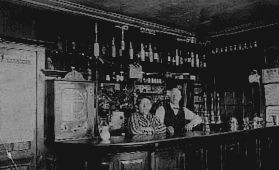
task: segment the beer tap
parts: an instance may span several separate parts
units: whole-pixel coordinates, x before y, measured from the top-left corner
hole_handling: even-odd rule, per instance
[[[216,123],[218,124],[222,123],[220,113],[220,97],[219,93],[215,94],[217,95],[217,116],[216,114],[217,118],[217,122]]]
[[[215,123],[215,119],[214,106],[214,93],[212,93],[211,96],[211,123]]]
[[[203,98],[204,96],[204,113],[203,117],[204,125],[204,131],[209,132],[210,130],[209,121],[209,117],[207,105],[207,96],[205,91]]]

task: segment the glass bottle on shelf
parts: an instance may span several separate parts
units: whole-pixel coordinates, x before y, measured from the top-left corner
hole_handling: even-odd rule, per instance
[[[179,50],[179,62],[182,67],[184,64],[184,60],[183,55],[181,50]]]
[[[130,40],[129,47],[129,58],[131,64],[134,60],[134,51],[132,46],[132,42]]]
[[[145,62],[145,51],[143,43],[141,43],[140,57],[140,61],[143,62]]]
[[[167,58],[167,64],[170,65],[172,64],[172,60],[169,52],[168,51]]]
[[[191,67],[194,68],[195,66],[195,56],[194,52],[191,52]]]
[[[199,68],[200,64],[200,61],[198,53],[196,53],[196,58],[195,56],[196,62],[195,61],[196,65],[196,66],[194,67]]]
[[[98,27],[96,22],[95,25],[95,35],[94,50],[94,54],[95,58],[98,58],[100,54],[100,52],[98,40]]]
[[[203,68],[206,68],[207,66],[206,55],[204,53],[202,57],[203,63]]]
[[[123,62],[123,56],[124,50],[122,48],[124,47],[121,47],[121,43],[120,42],[120,47],[118,51],[118,55],[117,60],[119,62]]]
[[[152,48],[151,43],[149,43],[148,54],[149,62],[152,63],[153,63],[153,52]]]
[[[63,51],[63,44],[61,36],[57,36],[57,49],[60,53],[61,52]]]
[[[180,58],[178,53],[178,49],[176,49],[175,55],[174,60],[175,58],[175,66],[178,67],[179,66],[179,62]]]
[[[189,51],[187,51],[186,60],[186,66],[187,68],[191,68],[192,62],[191,52]]]
[[[143,61],[148,62],[150,62],[149,59],[150,61],[149,56],[149,52],[148,47],[146,44],[144,47],[145,55],[144,56],[145,60]]]
[[[170,65],[175,66],[176,66],[176,58],[175,54],[173,55],[172,56],[172,64]]]
[[[115,39],[113,36],[112,41],[111,52],[111,56],[114,60],[116,57],[116,48],[115,43]]]
[[[159,63],[159,56],[156,46],[154,46],[154,52],[153,57],[154,55],[154,61],[155,63]]]

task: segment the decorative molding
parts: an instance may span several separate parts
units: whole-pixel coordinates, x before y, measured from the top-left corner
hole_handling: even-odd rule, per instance
[[[241,33],[250,31],[255,30],[266,28],[278,25],[278,23],[276,22],[274,23],[272,23],[263,25],[252,23],[245,24],[237,26],[231,27],[221,31],[220,32],[210,36],[210,38],[219,38],[217,37],[232,35]]]
[[[139,28],[144,27],[148,28],[153,29],[159,32],[176,36],[180,37],[195,36],[195,34],[184,30],[178,29],[173,28],[162,25],[156,23],[150,22],[135,18],[102,10],[70,2],[63,0],[10,0],[9,2],[11,1],[16,2],[20,4],[26,4],[24,5],[30,6],[48,9],[67,12],[80,15],[88,16],[94,18],[111,22],[135,27]]]

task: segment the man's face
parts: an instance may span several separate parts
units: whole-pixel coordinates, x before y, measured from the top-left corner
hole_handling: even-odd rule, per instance
[[[179,104],[179,100],[180,101],[182,96],[181,95],[180,91],[177,89],[175,89],[171,91],[170,95],[170,99],[171,103],[175,104]]]

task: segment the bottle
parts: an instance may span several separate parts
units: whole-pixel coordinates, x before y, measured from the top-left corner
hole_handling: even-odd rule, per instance
[[[211,109],[210,107],[211,111],[211,123],[215,123],[215,119],[214,106],[214,95],[212,92],[211,97]]]
[[[145,60],[145,52],[143,43],[141,43],[141,47],[140,56],[141,62],[144,62]]]
[[[196,67],[199,68],[200,64],[199,56],[197,52],[196,54],[196,58],[195,56],[196,60]]]
[[[176,55],[172,56],[172,65],[175,66],[176,64],[176,56],[174,56]]]
[[[64,51],[63,50],[63,46],[62,39],[59,35],[57,38],[57,50],[60,52]]]
[[[195,56],[194,52],[191,52],[191,67],[194,68],[195,66]]]
[[[153,52],[152,47],[150,42],[149,45],[149,51],[148,56],[150,64],[151,63],[153,63]]]
[[[112,82],[116,82],[116,72],[114,70],[112,73],[111,80]]]
[[[120,46],[118,54],[118,60],[121,61],[123,60],[123,51],[124,51]],[[121,44],[120,45],[121,47]]]
[[[134,51],[132,46],[132,42],[130,42],[129,45],[129,58],[132,63],[134,59]]]
[[[154,61],[155,63],[159,63],[160,62],[159,59],[159,54],[158,54],[156,46],[154,46],[154,51],[153,55],[154,57]]]
[[[116,57],[116,50],[115,43],[115,39],[114,36],[112,40],[111,53],[111,57],[115,59]]]
[[[95,23],[95,35],[94,50],[94,54],[95,58],[99,57],[99,49],[98,36],[98,32],[97,23]]]
[[[205,91],[203,96],[204,100],[204,116],[207,115],[208,110],[207,107],[208,109],[207,104],[207,96]]]
[[[217,109],[216,107],[217,111],[217,115],[216,113],[217,118],[217,122],[215,123],[219,124],[223,122],[221,121],[220,108],[220,98],[219,93],[216,94],[217,100]]]
[[[184,63],[183,55],[181,50],[179,50],[179,57],[180,57],[179,61],[180,65],[183,65]]]
[[[187,61],[186,64],[189,69],[191,66],[192,60],[191,62],[192,57],[191,59],[191,54],[188,50],[186,58]]]
[[[100,54],[102,58],[107,58],[107,49],[105,45],[106,44],[103,44],[101,50],[101,54]]]
[[[145,60],[146,62],[150,61],[149,57],[149,53],[148,46],[146,44],[144,48],[145,54]]]
[[[258,42],[256,41],[254,41],[254,48],[257,48],[258,46]]]
[[[203,63],[203,68],[206,68],[207,67],[206,56],[204,53],[202,57]]]
[[[175,58],[175,66],[179,66],[179,62],[180,58],[178,53],[178,49],[176,49]]]
[[[124,51],[125,50],[125,46],[124,35],[124,29],[122,27],[121,38],[122,36],[121,41],[121,48],[120,49]]]
[[[170,65],[171,65],[172,62],[170,54],[168,51],[167,58],[167,64]]]

